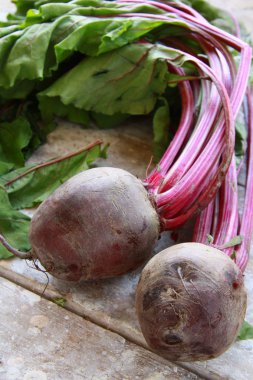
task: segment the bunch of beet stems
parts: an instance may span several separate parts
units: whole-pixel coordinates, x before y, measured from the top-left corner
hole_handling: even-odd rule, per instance
[[[195,65],[199,73],[198,77],[188,78],[182,67],[174,66],[172,60],[168,61],[168,69],[181,77],[178,84],[180,90],[182,107],[181,119],[174,137],[160,162],[146,179],[145,184],[149,192],[153,194],[163,230],[175,229],[183,224],[191,217],[207,206],[214,197],[222,183],[232,160],[234,152],[235,131],[234,122],[245,96],[251,62],[251,49],[249,45],[238,38],[213,26],[197,12],[191,8],[178,2],[161,3],[154,1],[124,0],[124,3],[138,3],[151,5],[166,12],[162,14],[140,14],[146,18],[183,21],[187,26],[188,38],[196,42],[203,50],[203,54],[200,58],[183,42],[171,37],[159,40],[159,43],[169,46],[185,56],[191,62]],[[230,48],[234,49],[240,53],[240,63],[236,66]],[[139,13],[123,13],[121,17],[139,17]]]
[[[238,178],[244,160],[243,159],[236,169],[236,159],[234,154],[224,181],[220,189],[215,198],[202,213],[198,216],[194,227],[193,240],[202,243],[206,243],[208,235],[212,237],[211,245],[221,250],[233,259],[241,270],[244,272],[248,262],[253,230],[253,216],[252,212],[253,202],[253,88],[249,86],[246,92],[244,106],[245,124],[247,127],[247,141],[245,153],[246,162],[245,185],[245,190],[243,200],[243,210],[241,215],[239,215],[238,182]],[[242,239],[238,244],[232,245],[226,243],[238,235]],[[234,17],[236,35],[240,36],[240,26]]]
[[[221,250],[233,259],[240,269],[244,272],[248,263],[253,229],[253,217],[252,213],[253,199],[253,89],[249,88],[246,95],[246,115],[248,128],[246,160],[246,178],[243,208],[242,214],[239,216],[238,188],[237,187],[239,170],[236,169],[235,160],[235,155],[233,158],[224,181],[214,200],[208,206],[197,218],[194,228],[193,241],[195,241],[206,244],[208,235],[212,235],[213,239],[211,245]],[[235,242],[235,246],[230,246],[229,241],[232,241],[235,236],[240,236],[241,241]]]

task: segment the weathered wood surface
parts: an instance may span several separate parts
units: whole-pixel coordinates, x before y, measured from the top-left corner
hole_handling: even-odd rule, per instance
[[[0,305],[1,309],[0,330],[0,379],[5,380],[61,380],[79,380],[83,379],[96,380],[132,380],[136,379],[155,380],[173,379],[178,380],[196,380],[197,376],[186,371],[150,352],[129,342],[122,337],[112,332],[106,330],[54,304],[43,299],[35,294],[20,287],[10,282],[0,278]]]
[[[135,287],[139,277],[139,270],[127,275],[105,281],[74,285],[57,280],[49,276],[49,284],[42,297],[50,299],[61,296],[67,299],[66,308],[79,315],[84,317],[97,324],[117,333],[137,345],[145,347],[146,345],[140,332],[134,309],[134,301]],[[142,126],[139,131],[135,126],[126,126],[117,130],[109,131],[83,130],[65,123],[50,135],[47,144],[39,149],[33,160],[39,161],[78,148],[99,137],[111,143],[109,158],[106,164],[124,168],[141,177],[145,177],[145,171],[151,155],[150,132],[146,126]],[[219,358],[205,363],[183,364],[189,369],[208,379],[226,379],[247,380],[252,378],[253,368],[253,341],[236,342],[231,349]],[[9,261],[1,262],[0,269],[0,274],[37,294],[42,294],[47,280],[44,274],[29,267],[27,263],[14,259]],[[236,7],[236,15],[242,19],[248,21],[248,26],[252,28],[253,12],[249,12],[253,7],[252,1],[242,1],[239,6],[236,0],[230,1],[214,1],[216,4],[231,7]],[[246,285],[248,289],[249,298],[247,314],[247,319],[253,324],[253,263],[252,258],[246,272]],[[167,233],[157,250],[160,250],[163,244],[172,244]],[[8,323],[12,329],[18,328],[11,314]],[[42,337],[39,345],[46,347],[48,341]],[[6,9],[10,1],[2,0],[1,5]],[[63,312],[53,305],[56,311]],[[16,351],[17,347],[13,344],[13,350]],[[97,379],[103,379],[103,374]],[[147,365],[143,360],[143,366]],[[6,295],[8,301],[8,293]]]

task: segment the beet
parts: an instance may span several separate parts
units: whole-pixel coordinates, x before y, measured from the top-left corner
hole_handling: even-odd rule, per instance
[[[154,351],[172,361],[184,361],[205,360],[214,358],[223,353],[233,343],[236,338],[244,318],[246,309],[246,293],[244,285],[242,272],[230,258],[217,249],[198,243],[185,243],[176,245],[166,249],[153,257],[143,269],[136,293],[136,305],[137,313],[142,332],[148,344]]]
[[[126,171],[116,168],[94,168],[76,175],[62,185],[40,205],[31,222],[30,235],[33,256],[37,257],[48,272],[58,278],[75,281],[99,279],[119,275],[134,269],[150,257],[159,234],[159,220],[157,214],[141,181]]]

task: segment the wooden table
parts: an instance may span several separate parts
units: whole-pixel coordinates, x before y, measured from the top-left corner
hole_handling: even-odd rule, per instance
[[[172,363],[154,354],[148,349],[140,331],[135,313],[134,304],[135,287],[139,277],[139,270],[118,278],[96,282],[74,285],[49,277],[49,285],[44,274],[29,267],[27,263],[17,259],[0,262],[0,380],[56,380],[60,379],[67,380],[92,379],[96,380],[133,379],[155,380],[172,379],[217,379],[248,380],[253,378],[253,340],[237,342],[221,357],[207,362],[185,363]],[[106,131],[83,130],[76,126],[63,122],[48,138],[48,142],[33,155],[33,161],[40,160],[71,151],[85,145],[98,137],[110,142],[111,146],[107,164],[122,167],[141,177],[145,177],[145,170],[151,154],[150,131],[144,125],[138,129],[133,125],[125,125],[118,129]],[[248,25],[252,32],[253,10],[253,1],[244,0],[238,5],[236,0],[213,0],[212,3],[234,10],[236,15]],[[251,258],[246,274],[246,285],[249,293],[247,320],[253,324],[253,259]],[[13,8],[9,0],[1,0],[0,17]],[[160,250],[164,246],[171,244],[169,234],[165,234],[162,241],[156,250]],[[64,308],[55,303],[60,300],[64,302]]]

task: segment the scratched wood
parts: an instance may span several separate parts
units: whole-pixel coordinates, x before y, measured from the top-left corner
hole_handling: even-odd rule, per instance
[[[83,379],[96,380],[121,380],[146,379],[161,380],[170,379],[181,380],[185,379],[196,380],[197,376],[173,365],[156,355],[127,341],[123,337],[102,328],[20,287],[6,280],[0,278],[0,302],[1,308],[0,331],[0,379],[5,380],[48,380],[79,380]]]
[[[46,298],[51,300],[59,295],[66,299],[66,308],[77,314],[85,317],[97,324],[113,331],[137,345],[145,347],[146,345],[139,328],[135,313],[134,304],[135,289],[139,276],[140,270],[131,273],[121,277],[103,281],[75,285],[57,280],[49,276],[49,284],[45,292],[44,288],[47,280],[42,273],[30,268],[27,263],[16,259],[0,262],[0,275],[38,294],[42,294]],[[110,143],[109,157],[106,163],[100,161],[100,165],[111,165],[125,168],[141,178],[145,177],[145,171],[151,155],[150,130],[147,126],[143,125],[138,130],[138,120],[135,125],[127,125],[119,129],[111,131],[83,130],[76,126],[61,122],[60,127],[49,136],[48,143],[41,147],[33,157],[33,161],[39,161],[78,148],[99,137]],[[252,378],[253,366],[253,341],[236,342],[231,349],[219,358],[204,363],[180,364],[208,379],[231,379],[244,380]],[[249,11],[253,6],[252,1],[241,1],[239,6],[235,1],[223,1],[219,0],[214,3],[237,8],[236,14],[243,20],[248,20],[248,26],[252,28],[252,15]],[[246,284],[249,296],[247,318],[253,324],[253,263],[252,258],[246,272]],[[173,244],[167,232],[156,248],[157,252],[167,245]],[[8,0],[3,1],[3,9],[7,10]],[[186,238],[186,228],[181,235],[182,240]],[[9,323],[15,325],[14,319],[10,317]]]

